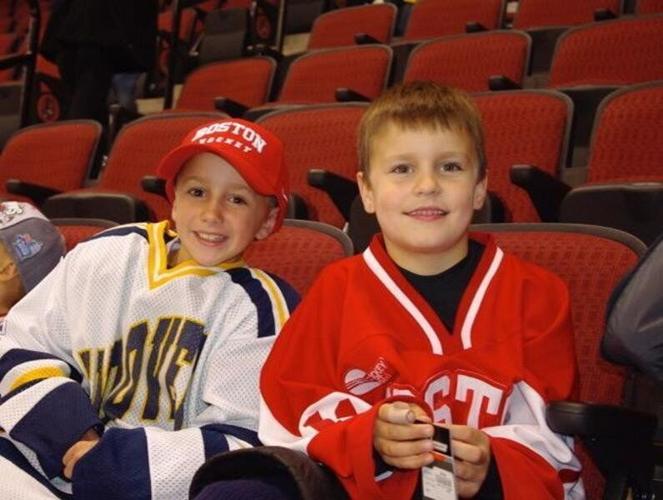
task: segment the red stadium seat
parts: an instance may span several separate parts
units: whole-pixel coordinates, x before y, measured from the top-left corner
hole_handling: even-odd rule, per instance
[[[179,111],[215,111],[214,100],[218,97],[228,98],[246,107],[255,107],[263,104],[268,100],[276,67],[276,63],[271,57],[259,56],[207,64],[198,68],[189,74],[184,84],[175,109]]]
[[[312,27],[308,44],[308,50],[316,49],[355,45],[355,34],[363,33],[369,35],[380,43],[389,43],[393,33],[397,9],[392,3],[383,3],[381,4],[370,4],[333,10],[325,13],[316,18]]]
[[[523,32],[512,30],[497,31],[450,36],[428,41],[417,46],[410,55],[403,79],[406,82],[417,80],[430,80],[443,84],[457,87],[470,92],[489,91],[489,77],[499,75],[504,76],[521,86],[527,70],[531,41],[528,35]]]
[[[605,361],[600,356],[599,347],[605,324],[606,305],[612,291],[624,275],[631,270],[646,248],[641,242],[629,235],[613,229],[567,224],[495,224],[474,226],[476,231],[488,231],[496,237],[498,245],[505,251],[546,268],[561,277],[569,287],[579,373],[578,401],[615,405],[620,405],[629,399],[625,397],[627,374],[626,370]],[[588,498],[602,498],[604,480],[582,446],[580,456],[584,469],[582,475]],[[618,486],[625,472],[621,466],[616,468],[605,470],[606,481],[614,481]],[[624,448],[612,451],[631,457],[638,453],[628,449],[628,438],[624,438]],[[620,434],[627,430],[620,429]]]
[[[141,183],[143,176],[156,175],[156,169],[162,157],[169,151],[180,144],[184,137],[195,127],[226,116],[218,113],[200,113],[166,113],[145,117],[130,123],[121,130],[112,147],[107,162],[97,185],[93,187],[68,192],[51,198],[45,206],[44,211],[50,217],[80,217],[109,219],[119,222],[130,222],[136,220],[125,215],[125,210],[115,212],[114,202],[110,202],[110,207],[93,196],[99,194],[116,195],[128,195],[134,199],[143,201],[149,209],[149,217],[153,220],[164,220],[170,217],[170,205],[165,198],[155,194],[147,193],[142,190]],[[129,197],[122,197],[121,203],[131,204]]]
[[[370,99],[377,97],[383,90],[387,84],[393,51],[388,46],[378,45],[361,45],[363,46],[326,49],[309,52],[299,57],[290,65],[277,102],[278,104],[335,102],[335,91],[339,88],[348,88]]]
[[[647,243],[651,243],[663,230],[663,148],[663,80],[623,88],[611,94],[603,100],[598,110],[590,150],[587,183],[571,191],[562,204],[561,216],[565,221],[597,224],[621,229],[633,233]]]
[[[502,25],[505,8],[505,0],[420,0],[414,4],[403,36],[404,40],[420,40],[455,34],[465,33],[467,23],[478,23],[487,30],[499,29]]]
[[[607,9],[617,16],[620,12],[622,2],[618,0],[556,0],[552,2],[545,0],[519,0],[517,12],[514,19],[513,26],[518,29],[525,29],[548,26],[567,26],[593,22],[595,12],[600,9]]]
[[[309,185],[307,180],[309,170],[313,168],[328,170],[354,182],[357,169],[356,134],[359,122],[366,108],[366,104],[356,103],[308,106],[279,110],[261,117],[258,121],[282,139],[285,145],[285,158],[289,170],[291,191],[301,197],[308,210],[309,218],[330,224],[342,228],[346,220],[324,192]]]
[[[51,221],[63,235],[65,239],[66,250],[69,251],[74,248],[77,244],[88,239],[93,236],[106,229],[118,225],[114,222],[101,219],[66,218],[56,219],[51,219]]]
[[[488,173],[488,189],[500,199],[505,209],[505,221],[510,222],[539,222],[541,217],[526,190],[511,181],[512,165],[531,165],[548,176],[559,179],[565,164],[573,110],[572,101],[566,96],[558,92],[542,90],[518,90],[514,91],[484,93],[475,95],[474,99],[482,116],[485,138],[485,145]],[[550,215],[550,219],[556,220],[556,213]],[[552,193],[548,192],[543,195],[549,198]],[[555,209],[562,202],[558,199]]]
[[[36,190],[24,185],[15,185],[12,193],[8,192],[6,183],[10,179],[17,179],[26,183],[30,183],[57,191],[66,191],[82,187],[93,166],[96,156],[102,128],[97,122],[90,120],[73,120],[35,125],[21,129],[12,135],[0,155],[0,196],[11,199],[25,199],[32,197],[33,203],[40,204],[47,198]]]
[[[302,295],[309,289],[318,273],[328,264],[336,260],[352,255],[352,244],[348,236],[337,228],[318,222],[286,219],[283,226],[279,231],[265,239],[255,242],[248,247],[244,255],[245,260],[251,265],[276,275],[286,280]]]

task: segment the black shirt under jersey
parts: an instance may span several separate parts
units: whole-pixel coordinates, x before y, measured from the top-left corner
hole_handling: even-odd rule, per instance
[[[464,292],[482,257],[485,247],[477,241],[469,240],[468,245],[468,254],[459,262],[450,268],[436,275],[426,276],[416,274],[399,267],[401,272],[413,287],[428,303],[452,335],[455,322],[456,313]],[[491,459],[487,475],[478,493],[474,498],[479,499],[502,499],[503,495],[498,468],[495,460]],[[415,499],[420,495],[420,490],[415,495]]]
[[[485,247],[477,241],[469,240],[468,247],[468,254],[459,262],[450,268],[436,275],[425,276],[416,274],[401,268],[399,268],[402,273],[415,290],[425,299],[446,327],[452,334],[455,321],[456,312],[463,294],[483,254]]]

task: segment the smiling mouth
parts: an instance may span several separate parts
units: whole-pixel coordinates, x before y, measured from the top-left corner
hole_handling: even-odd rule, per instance
[[[196,231],[193,232],[196,238],[204,243],[214,245],[222,243],[228,238],[224,235],[221,235],[212,233],[208,233]]]
[[[405,214],[413,217],[426,218],[433,218],[446,216],[449,212],[445,210],[437,208],[421,208],[417,209],[407,212]]]

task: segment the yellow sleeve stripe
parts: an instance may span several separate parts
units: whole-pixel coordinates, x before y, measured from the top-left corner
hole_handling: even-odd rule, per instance
[[[38,368],[25,373],[16,379],[10,386],[10,391],[13,391],[30,382],[41,379],[56,377],[65,377],[67,376],[62,369],[54,367],[41,367],[43,368]]]

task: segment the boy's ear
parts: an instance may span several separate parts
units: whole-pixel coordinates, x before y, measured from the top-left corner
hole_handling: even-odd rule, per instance
[[[477,210],[483,207],[487,194],[487,175],[483,175],[485,176],[479,181],[475,187],[474,191],[473,208]]]
[[[375,213],[373,194],[370,184],[368,180],[365,172],[358,172],[356,175],[357,182],[364,209],[368,213]]]
[[[261,240],[265,238],[270,235],[274,228],[278,215],[279,207],[274,207],[270,209],[270,210],[265,220],[262,224],[258,230],[255,235],[255,240]]]

